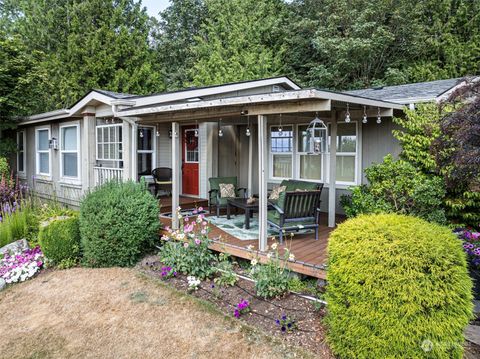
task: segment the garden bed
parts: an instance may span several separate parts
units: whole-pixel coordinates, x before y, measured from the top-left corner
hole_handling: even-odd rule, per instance
[[[221,287],[215,284],[213,280],[209,279],[201,282],[197,290],[189,292],[194,296],[213,303],[226,315],[234,316],[234,312],[238,304],[243,300],[248,301],[250,311],[240,315],[239,319],[251,325],[261,329],[267,333],[283,340],[289,344],[301,347],[324,357],[333,357],[325,341],[325,329],[321,322],[326,310],[320,305],[300,296],[293,294],[289,294],[281,298],[264,300],[255,295],[254,283],[247,280],[241,279],[233,286]],[[156,255],[145,257],[139,264],[140,270],[149,276],[162,279],[162,264]],[[165,283],[181,291],[189,291],[187,276],[179,274],[168,279],[164,279]],[[291,329],[287,328],[287,324],[281,325],[286,322],[294,321]]]

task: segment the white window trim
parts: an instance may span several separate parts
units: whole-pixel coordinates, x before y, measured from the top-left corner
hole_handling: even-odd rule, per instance
[[[321,172],[321,179],[305,179],[300,177],[300,157],[303,155],[308,155],[308,152],[300,152],[298,149],[299,138],[300,132],[299,127],[304,126],[308,126],[308,123],[300,123],[296,125],[295,130],[294,136],[296,141],[296,146],[294,149],[296,166],[295,171],[295,178],[302,181],[318,183],[318,182],[325,183],[325,175],[324,164],[326,160],[326,154],[321,154],[315,155],[311,154],[309,155],[316,156],[320,156],[322,165]]]
[[[17,132],[17,173],[19,178],[25,179],[26,177],[26,130],[24,129]],[[20,135],[22,136],[23,145],[23,149],[20,154],[20,151],[18,147]],[[18,167],[20,156],[21,155],[22,156],[23,164],[23,171],[19,171]]]
[[[117,167],[114,168],[119,169],[121,168],[120,163],[124,161],[124,156],[123,139],[125,135],[123,132],[123,124],[121,123],[114,123],[116,124],[112,124],[96,125],[95,130],[95,155],[96,161],[108,161],[115,162]],[[98,153],[98,144],[99,146],[98,137],[98,129],[103,128],[109,128],[111,127],[118,127],[122,129],[122,140],[114,142],[108,141],[110,142],[104,142],[103,139],[103,135],[102,137],[102,141],[100,142],[102,145],[106,143],[111,144],[118,144],[122,146],[122,149],[118,152],[122,154],[121,159],[120,158],[116,159],[111,159],[99,158]]]
[[[59,164],[60,172],[60,182],[68,184],[81,184],[81,157],[80,144],[81,146],[80,139],[80,125],[77,121],[75,122],[62,123],[59,128],[59,158],[60,166]],[[63,128],[67,128],[70,127],[76,127],[77,133],[77,150],[62,150],[63,141],[62,130]],[[77,153],[77,177],[69,176],[65,176],[63,173],[64,168],[63,167],[63,153]]]
[[[39,179],[48,180],[50,181],[53,178],[51,177],[52,171],[52,151],[50,147],[46,150],[38,151],[39,139],[39,131],[46,130],[48,131],[48,139],[50,142],[51,136],[51,126],[43,126],[41,127],[35,127],[35,152],[36,162],[35,173]],[[49,173],[43,173],[39,171],[40,167],[39,165],[40,161],[39,160],[40,158],[39,153],[48,153],[49,157]]]
[[[286,179],[293,178],[295,172],[294,169],[295,148],[296,144],[295,133],[295,126],[292,124],[282,124],[282,128],[291,127],[292,129],[292,152],[272,152],[272,147],[271,136],[272,128],[280,126],[278,124],[274,124],[269,126],[268,137],[267,141],[268,141],[269,165],[269,179],[273,181],[281,181]],[[291,155],[291,177],[273,177],[273,155]]]
[[[359,139],[361,136],[361,132],[360,128],[359,121],[353,120],[349,123],[355,123],[356,127],[356,152],[336,152],[336,156],[348,156],[356,158],[354,162],[355,164],[354,175],[355,177],[353,182],[345,181],[336,181],[336,185],[347,187],[359,185],[361,176],[359,174],[359,169],[361,165],[360,159],[362,155],[360,151],[361,147],[360,146],[361,142]],[[326,152],[327,158],[326,165],[327,169],[326,174],[326,183],[329,183],[329,179],[330,177],[329,173],[330,165],[330,151]],[[347,123],[344,121],[337,121],[337,124]],[[330,130],[328,130],[327,138],[331,138],[330,134]],[[336,144],[336,138],[335,140],[335,146]]]
[[[156,150],[157,146],[156,131],[156,126],[139,125],[137,130],[138,132],[143,128],[147,128],[152,130],[152,138],[153,136],[152,145],[152,150],[139,150],[138,147],[138,140],[137,143],[137,158],[138,154],[147,153],[151,153],[152,155],[152,169],[156,169]],[[137,169],[136,167],[137,174],[137,178],[138,176],[138,158],[137,160]]]

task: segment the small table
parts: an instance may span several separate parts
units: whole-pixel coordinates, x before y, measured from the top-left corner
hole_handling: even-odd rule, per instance
[[[250,230],[250,218],[253,217],[253,213],[256,211],[258,212],[259,207],[258,198],[252,203],[247,203],[247,198],[227,198],[227,219],[230,219],[230,211],[231,207],[242,208],[245,212],[245,228]]]

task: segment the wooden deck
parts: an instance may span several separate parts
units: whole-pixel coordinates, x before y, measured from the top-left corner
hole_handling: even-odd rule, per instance
[[[184,209],[200,207],[208,208],[208,200],[206,199],[195,197],[181,195],[179,199],[179,205]],[[158,199],[161,206],[160,211],[162,213],[172,212],[172,196],[162,196],[158,198]]]
[[[327,257],[327,246],[329,235],[333,229],[327,226],[327,215],[322,213],[321,220],[321,226],[319,230],[319,239],[315,240],[314,234],[295,234],[292,240],[288,234],[283,245],[279,247],[282,254],[285,247],[289,248],[295,257],[295,261],[288,261],[288,266],[292,271],[309,276],[325,279],[326,275],[325,265]],[[260,262],[267,262],[267,253],[258,251],[258,239],[252,240],[242,240],[235,237],[222,230],[214,225],[210,225],[211,229],[210,233],[210,237],[212,241],[210,248],[215,251],[228,253],[233,256],[251,260],[254,256],[258,258]],[[171,224],[170,218],[160,218],[165,227]],[[337,216],[337,224],[345,219],[341,216]],[[273,243],[273,239],[269,237],[268,242],[269,246]],[[253,252],[247,249],[251,244],[254,248]]]

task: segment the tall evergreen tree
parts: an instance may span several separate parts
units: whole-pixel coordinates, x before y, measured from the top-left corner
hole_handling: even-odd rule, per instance
[[[283,26],[285,18],[285,6],[282,0],[206,0],[206,17],[201,27],[194,50],[196,60],[191,72],[194,85],[208,85],[250,79],[254,79],[276,75],[282,71],[284,50],[283,40],[284,36]]]
[[[169,90],[173,90],[181,88],[192,82],[190,70],[195,61],[195,57],[193,49],[197,43],[196,38],[205,15],[205,8],[203,0],[171,0],[170,6],[160,13],[160,20],[154,36],[156,54],[158,61],[161,66],[166,86]]]

